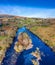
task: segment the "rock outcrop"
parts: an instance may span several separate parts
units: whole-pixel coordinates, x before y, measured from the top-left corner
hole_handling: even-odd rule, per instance
[[[18,36],[18,40],[15,44],[14,49],[18,52],[20,52],[25,49],[27,50],[33,47],[32,42],[32,41],[26,33],[22,33]]]

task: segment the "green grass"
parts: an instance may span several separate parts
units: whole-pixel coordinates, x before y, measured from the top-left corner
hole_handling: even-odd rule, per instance
[[[0,40],[4,40],[2,39],[7,38],[7,36],[0,36]]]
[[[0,45],[0,50],[2,50],[2,47]]]
[[[31,30],[36,31],[38,27],[39,26],[35,26],[31,28]]]

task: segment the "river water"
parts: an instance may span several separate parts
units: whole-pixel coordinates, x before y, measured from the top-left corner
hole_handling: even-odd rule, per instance
[[[55,53],[53,52],[52,51],[46,44],[45,46],[45,43],[37,36],[30,31],[24,27],[23,27],[19,29],[18,28],[16,35],[16,36],[13,41],[12,46],[11,44],[10,48],[8,48],[5,54],[5,56],[1,64],[2,65],[32,65],[34,64],[30,61],[33,59],[37,59],[35,57],[31,55],[31,52],[33,52],[37,49],[35,48],[39,48],[41,55],[41,60],[39,61],[39,65],[55,65]],[[33,47],[32,48],[28,50],[24,50],[20,53],[17,53],[14,49],[15,42],[17,41],[17,38],[21,32],[22,33],[25,32],[26,32],[32,40]]]

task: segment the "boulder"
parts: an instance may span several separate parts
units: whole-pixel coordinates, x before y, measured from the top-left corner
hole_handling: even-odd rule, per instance
[[[32,46],[32,41],[26,33],[22,33],[18,36],[18,40],[15,44],[14,49],[17,51],[15,52],[20,52],[24,50],[24,49],[28,50],[28,49],[32,48],[33,44]]]

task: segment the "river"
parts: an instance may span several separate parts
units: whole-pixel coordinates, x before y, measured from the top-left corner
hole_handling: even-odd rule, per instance
[[[13,41],[12,45],[8,48],[5,54],[5,56],[1,64],[2,65],[33,65],[33,62],[32,64],[31,59],[37,59],[35,57],[30,54],[30,53],[35,51],[37,47],[38,49],[39,47],[39,49],[42,54],[41,55],[41,60],[39,61],[39,65],[55,65],[55,53],[50,49],[51,48],[46,45],[45,44],[41,39],[30,31],[24,27],[23,27],[19,29],[18,28],[16,35],[16,36]],[[21,32],[26,32],[32,40],[33,47],[32,48],[28,50],[24,50],[20,53],[17,53],[14,49],[15,42],[17,41],[17,37],[18,37],[20,33],[23,33]]]

